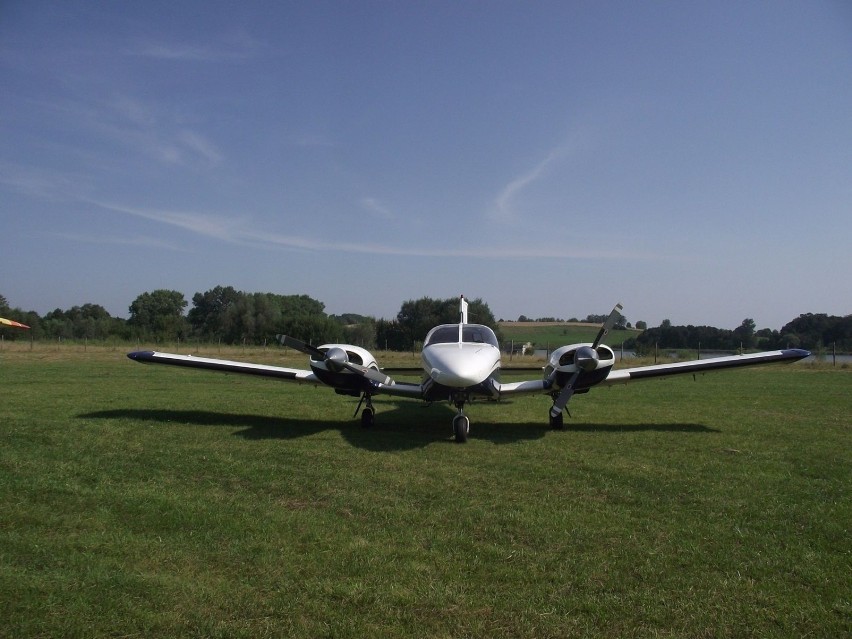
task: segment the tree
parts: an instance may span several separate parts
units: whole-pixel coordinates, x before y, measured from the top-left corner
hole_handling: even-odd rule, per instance
[[[81,306],[75,306],[65,311],[57,309],[46,314],[42,322],[44,333],[47,337],[70,339],[104,339],[115,334],[120,334],[124,321],[119,318],[112,318],[105,308],[97,304],[88,303]]]
[[[430,329],[441,324],[459,323],[459,298],[450,298],[439,300],[425,297],[417,300],[411,300],[404,302],[397,316],[397,326],[402,334],[402,342],[406,344],[405,348],[409,348],[415,343],[423,340]],[[488,326],[498,334],[498,326],[493,314],[488,306],[481,298],[468,301],[468,316],[470,322]]]
[[[742,321],[740,326],[736,328],[733,332],[736,339],[739,339],[743,348],[748,349],[753,346],[755,339],[755,333],[756,325],[753,319],[747,318]]]
[[[184,338],[187,331],[187,323],[182,311],[188,305],[183,294],[173,290],[158,289],[152,292],[147,292],[138,296],[129,307],[130,315],[128,323],[133,329],[137,337],[146,338],[154,338],[166,340]]]
[[[636,329],[641,330],[643,331],[647,329],[647,324],[644,320],[640,320],[636,322]]]
[[[390,320],[386,320],[383,318],[376,321],[376,345],[381,349],[396,351],[405,351],[413,348],[413,343],[409,340],[396,319]]]
[[[239,300],[244,294],[237,291],[231,286],[225,287],[218,286],[203,293],[195,293],[192,299],[193,307],[187,314],[187,318],[195,334],[208,339],[222,339],[229,331],[229,311]]]
[[[377,344],[377,333],[375,319],[366,317],[357,323],[353,323],[343,326],[343,331],[345,342],[363,347],[369,349],[375,348]]]
[[[248,293],[229,287],[218,286],[203,293],[196,293],[193,297],[193,307],[187,315],[195,336],[208,340],[220,340],[226,343],[243,343],[262,344],[274,339],[275,334],[284,334],[310,343],[340,341],[343,334],[343,325],[325,315],[324,304],[306,295],[282,295],[271,293]],[[368,341],[361,335],[360,341]]]
[[[852,314],[843,317],[820,314],[807,313],[800,316],[787,324],[781,329],[782,339],[782,346],[790,345],[810,349],[818,349],[836,344],[839,349],[844,350],[852,349]]]

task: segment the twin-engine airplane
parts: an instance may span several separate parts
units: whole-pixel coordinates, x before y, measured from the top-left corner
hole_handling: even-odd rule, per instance
[[[419,399],[430,403],[437,400],[450,402],[458,409],[453,421],[455,440],[461,443],[468,439],[470,423],[464,409],[466,403],[476,398],[497,400],[523,393],[542,393],[550,396],[553,402],[549,412],[549,424],[556,429],[563,429],[563,413],[573,395],[588,392],[591,388],[673,375],[700,372],[778,362],[791,362],[810,356],[808,350],[792,349],[614,370],[615,358],[613,350],[601,342],[619,318],[622,305],[616,305],[592,343],[566,345],[552,352],[540,379],[500,383],[501,353],[495,333],[487,326],[468,323],[467,300],[460,298],[460,323],[436,326],[427,334],[422,350],[422,380],[418,383],[395,381],[383,372],[371,353],[357,345],[331,344],[314,347],[287,336],[277,336],[281,344],[310,355],[310,370],[306,370],[149,351],[131,352],[128,357],[138,362],[162,364],[271,377],[299,383],[323,384],[332,387],[337,393],[361,398],[354,415],[366,404],[361,414],[362,427],[370,427],[374,421],[373,396],[381,394]]]

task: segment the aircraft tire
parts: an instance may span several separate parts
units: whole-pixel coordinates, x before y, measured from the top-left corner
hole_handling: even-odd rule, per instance
[[[365,408],[361,414],[361,424],[362,428],[369,428],[373,426],[374,422],[374,411],[369,408]]]
[[[549,414],[550,423],[550,427],[555,430],[564,430],[564,417],[562,413],[555,417]]]
[[[458,415],[453,420],[453,426],[456,443],[466,443],[468,436],[470,423],[468,418],[463,415]]]

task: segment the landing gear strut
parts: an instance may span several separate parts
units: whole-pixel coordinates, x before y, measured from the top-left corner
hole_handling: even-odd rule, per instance
[[[371,395],[365,393],[362,397],[355,412],[356,417],[362,403],[367,403],[361,414],[361,424],[362,428],[369,428],[373,426],[374,422],[375,409],[374,408],[371,399]]]

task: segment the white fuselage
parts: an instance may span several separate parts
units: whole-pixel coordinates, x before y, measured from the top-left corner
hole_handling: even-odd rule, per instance
[[[472,324],[458,325],[443,325],[435,328],[427,335],[421,355],[424,372],[436,383],[449,388],[460,389],[476,386],[494,376],[500,367],[500,352],[496,338],[489,327]]]

